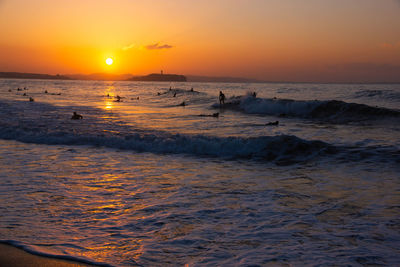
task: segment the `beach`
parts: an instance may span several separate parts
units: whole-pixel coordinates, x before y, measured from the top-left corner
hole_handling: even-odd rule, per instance
[[[74,267],[89,266],[93,266],[87,264],[64,260],[45,257],[37,256],[26,252],[22,250],[9,245],[0,244],[0,266],[26,267],[54,266],[61,267]]]

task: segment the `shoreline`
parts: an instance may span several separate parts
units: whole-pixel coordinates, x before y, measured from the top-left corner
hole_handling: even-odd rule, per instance
[[[27,267],[25,266],[34,267],[42,267],[40,266],[49,267],[53,266],[60,267],[84,267],[97,266],[93,265],[76,261],[70,260],[61,259],[49,257],[36,255],[30,253],[24,250],[8,244],[4,243],[0,243],[0,266]]]

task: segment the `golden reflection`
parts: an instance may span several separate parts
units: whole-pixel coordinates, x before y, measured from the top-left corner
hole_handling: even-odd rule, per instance
[[[113,99],[115,96],[115,87],[113,85],[109,85],[106,89],[104,93],[104,103],[103,108],[107,110],[109,110],[113,108],[114,106]]]
[[[105,100],[104,103],[104,109],[107,109],[108,110],[113,108],[113,102],[109,100]]]

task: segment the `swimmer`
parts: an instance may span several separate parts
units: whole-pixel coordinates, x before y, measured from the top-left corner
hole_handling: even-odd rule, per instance
[[[34,102],[34,100],[31,96],[29,99],[30,102]]]
[[[276,122],[270,122],[265,125],[267,126],[278,126],[279,125],[279,121],[274,121]]]
[[[209,115],[201,114],[197,116],[204,117],[213,117],[218,118],[219,117],[219,113],[214,113],[211,115]]]
[[[73,114],[71,118],[72,120],[76,120],[83,119],[83,116],[79,114],[78,114],[75,112],[73,112]]]

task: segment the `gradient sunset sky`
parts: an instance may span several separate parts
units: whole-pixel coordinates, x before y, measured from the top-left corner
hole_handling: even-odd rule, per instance
[[[164,72],[191,75],[245,77],[271,81],[292,81],[335,82],[351,81],[370,82],[400,82],[400,0],[187,0],[0,0],[0,71],[9,71],[56,74],[94,73],[101,72],[120,74],[128,73],[138,75],[164,70]],[[104,61],[110,56],[115,63],[109,66]]]

